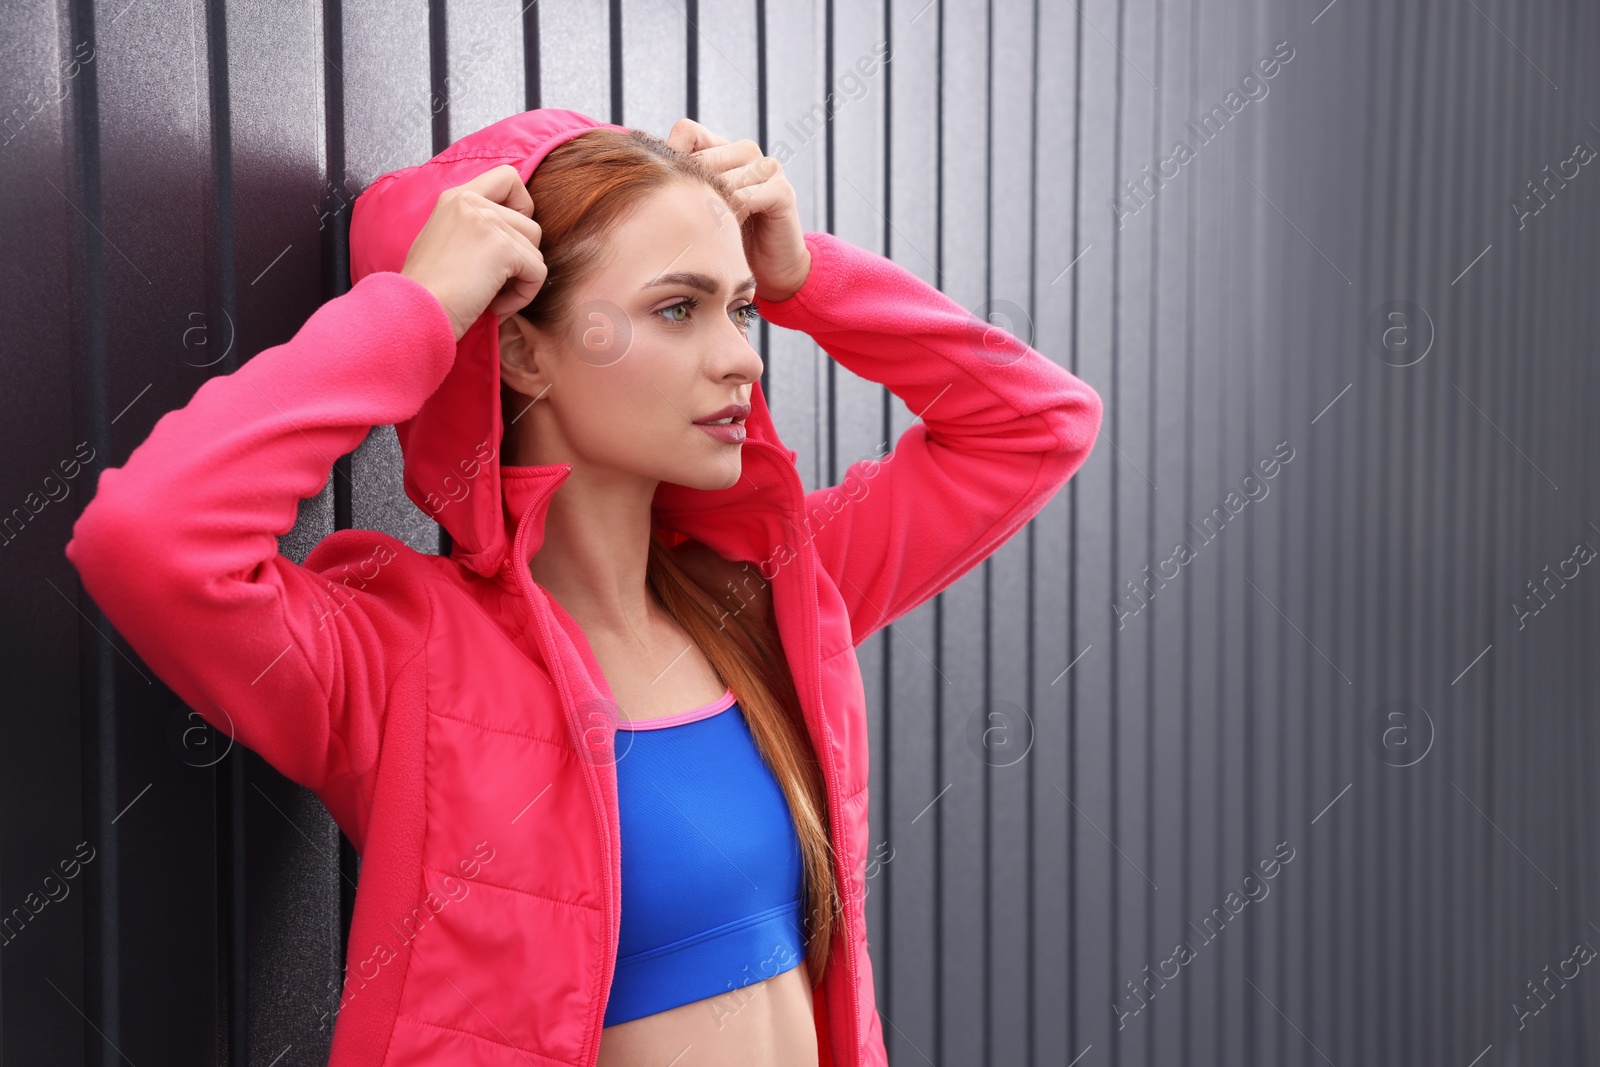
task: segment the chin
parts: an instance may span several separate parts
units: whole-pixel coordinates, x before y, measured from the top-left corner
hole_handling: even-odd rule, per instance
[[[706,490],[715,490],[729,488],[737,484],[742,475],[742,463],[738,453],[730,453],[728,458],[722,460],[698,463],[691,469],[680,472],[683,477],[670,479],[691,488]]]

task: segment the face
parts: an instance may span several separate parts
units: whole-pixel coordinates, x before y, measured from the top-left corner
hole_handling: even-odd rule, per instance
[[[764,364],[749,342],[755,282],[748,267],[737,222],[713,191],[698,184],[676,183],[653,194],[610,234],[608,256],[575,293],[572,318],[564,336],[549,335],[513,315],[500,328],[502,379],[522,396],[506,414],[508,465],[571,462],[589,477],[665,481],[702,489],[728,488],[739,480],[742,424]],[[727,417],[731,405],[735,428],[702,428],[697,422]]]

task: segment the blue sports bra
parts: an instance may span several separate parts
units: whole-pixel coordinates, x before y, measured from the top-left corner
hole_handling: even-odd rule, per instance
[[[783,790],[761,756],[731,689],[715,702],[669,717],[619,722],[616,749],[622,847],[622,901],[618,956],[603,1022],[607,1027],[768,979],[801,963],[804,947],[802,921],[803,861],[798,838]]]

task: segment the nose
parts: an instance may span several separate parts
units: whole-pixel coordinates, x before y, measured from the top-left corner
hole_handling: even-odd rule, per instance
[[[712,374],[718,381],[754,382],[760,379],[764,366],[763,360],[752,344],[750,337],[736,326],[730,318],[725,327],[718,330],[715,343],[715,353],[712,359]]]

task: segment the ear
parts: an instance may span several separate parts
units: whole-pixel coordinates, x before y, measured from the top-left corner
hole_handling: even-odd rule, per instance
[[[547,343],[536,328],[521,313],[512,313],[501,319],[499,327],[499,356],[502,382],[515,391],[530,397],[540,396],[551,385]]]

